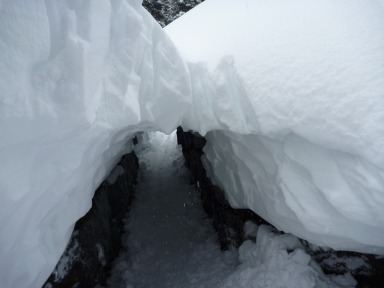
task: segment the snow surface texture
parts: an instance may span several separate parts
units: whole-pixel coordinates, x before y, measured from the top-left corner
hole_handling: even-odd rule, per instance
[[[151,129],[170,133],[179,124],[179,120],[190,105],[190,87],[187,69],[173,45],[150,15],[141,6],[141,1],[107,1],[103,0],[81,1],[44,1],[34,0],[0,1],[0,192],[0,287],[40,287],[52,271],[66,246],[75,222],[89,210],[94,191],[123,154],[131,149],[128,139],[137,131]]]
[[[0,277],[2,287],[39,287],[50,274],[64,250],[75,223],[90,207],[93,192],[123,153],[131,149],[127,141],[138,130],[159,130],[169,133],[183,120],[183,126],[205,133],[217,129],[252,135],[234,138],[232,133],[215,132],[208,135],[207,158],[212,176],[229,193],[228,197],[235,207],[249,207],[282,230],[294,233],[319,245],[384,254],[384,175],[384,155],[379,149],[383,147],[384,127],[384,32],[383,1],[328,0],[311,3],[307,1],[282,1],[208,0],[177,20],[167,31],[188,61],[196,63],[187,66],[161,28],[143,8],[140,0],[46,1],[38,0],[0,1]]]
[[[248,239],[238,250],[222,252],[219,247],[216,233],[211,222],[203,210],[199,193],[195,186],[189,184],[189,174],[185,166],[181,148],[176,146],[176,132],[167,137],[161,133],[151,133],[150,138],[150,145],[140,151],[138,155],[142,171],[137,189],[135,200],[126,219],[126,233],[123,238],[123,242],[126,246],[126,251],[120,254],[112,270],[112,276],[107,283],[110,288],[130,287],[141,288],[156,287],[179,288],[257,288],[274,287],[297,288],[354,287],[357,282],[348,274],[341,276],[326,276],[305,251],[297,237],[287,234],[280,235],[267,226],[258,226],[248,221],[245,226],[246,237],[257,238],[256,243]]]
[[[232,132],[216,131],[207,133],[206,167],[213,180],[226,191],[230,203],[235,207],[248,207],[281,230],[292,233],[320,246],[371,253],[384,254],[384,139],[384,1],[339,0],[335,1],[255,1],[207,0],[166,27],[166,31],[189,63],[193,94],[193,107],[202,107],[189,112],[182,125],[184,129],[196,129],[203,134],[211,130],[228,130]]]

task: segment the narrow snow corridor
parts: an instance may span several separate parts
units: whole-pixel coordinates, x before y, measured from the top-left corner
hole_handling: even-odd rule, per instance
[[[354,287],[356,271],[382,288],[384,257],[384,0],[263,1],[259,0],[148,0],[151,7],[167,6],[180,17],[187,3],[204,2],[163,29],[138,0],[84,0],[80,1],[0,0],[0,288],[42,287],[48,278],[59,281],[55,288],[105,286],[112,261],[119,255],[123,218],[133,198],[136,182],[137,160],[133,140],[139,131],[159,131],[170,133],[179,126],[205,137],[206,143],[200,165],[204,170],[204,182],[199,180],[200,191],[206,184],[210,193],[217,186],[224,192],[219,195],[229,209],[249,209],[276,228],[259,225],[233,255],[220,253],[216,245],[216,235],[198,205],[198,196],[188,182],[179,151],[164,137],[152,139],[152,147],[143,147],[141,184],[127,226],[126,255],[121,255],[109,284],[114,287],[181,287],[196,286],[249,288],[282,287],[296,288],[321,287]],[[313,251],[312,244],[343,257],[320,258],[324,273],[315,262],[324,251]],[[352,261],[340,251],[364,253]],[[72,233],[77,225],[84,234]],[[239,231],[244,232],[246,225],[238,225]],[[235,272],[220,279],[230,269]],[[372,258],[379,270],[369,264]]]
[[[137,288],[164,287],[221,287],[220,283],[224,276],[235,270],[237,261],[236,253],[220,251],[216,234],[210,221],[206,216],[202,208],[199,195],[194,186],[189,185],[189,176],[183,163],[183,159],[180,147],[177,146],[175,132],[169,136],[159,133],[151,135],[150,146],[143,148],[138,154],[140,161],[141,173],[135,199],[132,205],[126,225],[126,233],[123,239],[123,243],[126,247],[126,251],[121,253],[117,260],[108,284],[112,287],[133,287]]]

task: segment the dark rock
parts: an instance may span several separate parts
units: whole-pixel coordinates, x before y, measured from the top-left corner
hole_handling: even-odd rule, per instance
[[[235,209],[230,206],[223,191],[217,186],[213,185],[211,181],[207,176],[206,171],[201,160],[203,154],[202,150],[206,143],[206,139],[197,133],[193,132],[184,132],[182,128],[178,126],[177,133],[178,144],[181,145],[186,165],[191,172],[191,183],[197,185],[200,192],[203,207],[205,211],[213,220],[214,227],[218,234],[220,245],[223,250],[227,250],[232,246],[239,247],[245,239],[243,228],[246,221],[251,221],[259,225],[269,223],[249,209]]]
[[[347,251],[337,251],[330,249],[325,250],[320,248],[314,249],[311,248],[307,241],[301,240],[307,251],[320,266],[325,274],[331,274],[342,275],[346,273],[350,273],[355,278],[358,283],[357,288],[376,288],[383,287],[384,279],[384,258],[373,255]]]
[[[138,165],[138,160],[134,152],[124,155],[118,165],[122,167],[123,173],[117,177],[115,182],[110,184],[105,180],[96,191],[92,200],[92,207],[85,216],[78,220],[67,248],[53,272],[43,287],[93,287],[99,284],[105,284],[112,262],[117,256],[121,248],[121,236],[123,232],[123,220],[133,197],[137,175]]]
[[[183,14],[202,2],[205,0],[182,0],[184,1],[176,0],[144,0],[142,5],[146,8],[162,27],[164,27],[179,17]]]

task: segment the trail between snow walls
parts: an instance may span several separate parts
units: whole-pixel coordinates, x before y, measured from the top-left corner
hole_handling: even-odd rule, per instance
[[[185,133],[178,127],[177,142],[183,145],[177,147],[175,132],[168,136],[160,133],[140,134],[135,138],[135,150],[139,158],[140,170],[138,180],[132,182],[137,166],[130,155],[125,156],[100,188],[96,191],[91,211],[76,226],[71,242],[52,275],[44,287],[111,287],[147,288],[206,287],[247,288],[282,287],[291,288],[354,287],[357,283],[354,277],[365,287],[379,287],[382,280],[380,263],[367,255],[340,253],[307,244],[292,235],[281,233],[250,211],[234,209],[229,206],[222,191],[209,182],[200,158],[206,140],[195,133]],[[116,250],[121,234],[113,232],[116,222],[120,222],[127,211],[123,221],[125,233],[122,238],[122,248],[117,258]]]
[[[142,170],[139,175],[136,195],[125,221],[126,234],[122,238],[124,249],[115,262],[111,277],[108,281],[108,287],[151,288],[254,288],[277,287],[295,288],[322,287],[353,287],[356,283],[349,273],[339,276],[334,275],[326,276],[306,252],[297,238],[291,235],[282,235],[268,226],[259,226],[251,222],[245,223],[245,234],[250,240],[253,236],[256,241],[247,240],[243,243],[238,251],[234,245],[229,250],[221,251],[217,234],[213,227],[211,218],[204,212],[198,187],[191,184],[190,172],[186,169],[181,148],[177,146],[175,131],[169,136],[159,133],[151,134],[149,144],[138,153],[139,163]]]
[[[202,209],[200,196],[194,185],[190,185],[190,175],[186,169],[181,151],[181,147],[177,147],[176,132],[169,136],[161,134],[153,135],[149,146],[140,152],[138,156],[141,169],[135,199],[130,209],[126,224],[126,234],[123,239],[126,252],[122,253],[117,260],[108,287],[135,287],[139,288],[160,287],[219,287],[220,280],[236,268],[236,260],[233,252],[222,253],[218,244],[217,237],[210,220]]]
[[[213,182],[224,190],[231,204],[237,208],[250,208],[283,231],[290,232],[318,245],[384,255],[384,155],[381,150],[384,145],[384,36],[384,8],[382,0],[331,0],[309,3],[300,0],[284,1],[208,0],[172,24],[166,33],[143,8],[140,0],[92,1],[65,1],[22,0],[0,2],[0,277],[2,287],[37,287],[42,285],[55,266],[67,245],[76,222],[91,208],[94,192],[112,171],[112,179],[125,169],[112,170],[124,155],[135,149],[131,139],[140,131],[162,131],[168,134],[179,126],[208,135],[204,163]],[[106,252],[99,248],[98,255],[102,263]],[[107,206],[99,210],[109,214]]]

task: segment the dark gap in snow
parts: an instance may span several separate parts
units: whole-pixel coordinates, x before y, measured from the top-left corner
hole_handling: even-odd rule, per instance
[[[197,5],[205,0],[144,0],[142,4],[146,9],[157,21],[162,27],[164,27],[182,15],[190,10]]]
[[[121,243],[120,239],[123,232],[123,219],[132,200],[135,189],[138,167],[138,161],[135,152],[123,156],[117,165],[106,179],[95,192],[92,201],[92,206],[85,216],[84,216],[77,221],[70,240],[66,249],[51,275],[43,286],[44,288],[55,287],[93,287],[99,284],[105,283],[113,261],[117,256],[121,248]]]
[[[202,203],[204,210],[213,220],[214,227],[218,234],[221,247],[225,251],[232,246],[239,247],[244,241],[246,237],[243,230],[244,226],[247,221],[251,221],[258,225],[271,225],[265,220],[249,209],[235,209],[230,206],[222,190],[217,186],[212,184],[211,180],[207,176],[206,171],[201,160],[203,153],[202,149],[206,143],[206,139],[197,133],[189,132],[184,132],[182,128],[178,126],[177,133],[178,144],[181,145],[186,165],[191,173],[191,184],[195,184],[199,188]]]

